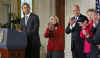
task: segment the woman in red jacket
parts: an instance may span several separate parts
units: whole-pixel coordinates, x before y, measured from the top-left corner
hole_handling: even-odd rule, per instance
[[[59,24],[59,20],[57,16],[51,16],[50,19],[50,23],[49,21],[48,26],[44,34],[44,37],[47,38],[48,38],[48,42],[47,51],[47,58],[64,58],[64,27]]]

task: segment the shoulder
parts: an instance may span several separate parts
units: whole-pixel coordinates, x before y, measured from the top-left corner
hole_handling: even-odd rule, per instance
[[[80,14],[78,22],[80,20],[87,20],[88,22],[88,18],[84,15]]]
[[[75,16],[74,16],[72,17],[71,18],[71,19],[75,19]]]
[[[88,18],[84,15],[82,14],[81,13],[79,17],[83,17],[87,19]]]
[[[23,20],[25,17],[20,18]]]
[[[60,25],[58,25],[59,30],[60,29],[64,29],[64,26]]]
[[[26,18],[24,17],[23,17],[19,20],[22,21]]]
[[[33,13],[31,13],[30,16],[39,17],[37,14]]]

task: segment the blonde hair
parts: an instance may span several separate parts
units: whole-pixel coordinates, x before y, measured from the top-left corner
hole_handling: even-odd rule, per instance
[[[59,18],[56,16],[50,16],[50,20],[55,18],[56,19],[56,23],[59,23]]]
[[[97,10],[95,9],[89,9],[88,8],[87,13],[90,12],[98,13],[97,12]]]

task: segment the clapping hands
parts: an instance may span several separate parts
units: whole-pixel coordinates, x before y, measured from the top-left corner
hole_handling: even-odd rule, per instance
[[[89,35],[89,32],[86,30],[84,30],[82,31],[86,38],[87,37],[88,39]]]
[[[70,19],[69,22],[72,26],[75,22],[73,19]]]
[[[51,21],[50,23],[49,21],[48,25],[48,29],[51,31],[55,30],[54,29],[54,26]]]

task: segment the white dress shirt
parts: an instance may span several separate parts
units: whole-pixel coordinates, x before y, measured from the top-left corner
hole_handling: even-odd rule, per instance
[[[72,26],[70,23],[70,28],[71,30],[74,26],[75,27],[77,21],[79,17],[75,17],[75,22]]]
[[[26,15],[25,16],[25,25],[27,25],[27,22],[31,13],[30,13]]]
[[[98,21],[95,22],[97,23],[93,23],[93,26],[95,29],[98,23]]]

